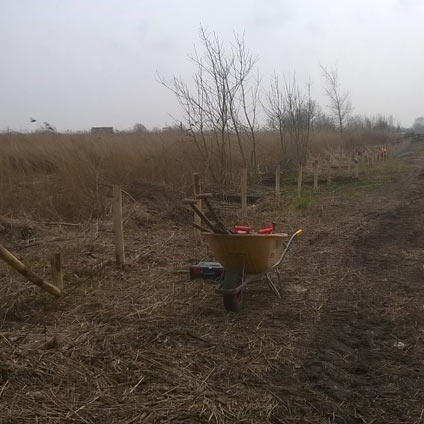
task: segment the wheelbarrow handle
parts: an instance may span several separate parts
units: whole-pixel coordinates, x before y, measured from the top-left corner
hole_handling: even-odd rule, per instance
[[[291,245],[291,244],[295,237],[301,235],[303,232],[302,228],[293,233],[286,245],[286,247],[280,257],[278,261],[273,265],[272,269],[273,269],[279,266],[283,260],[287,253]]]

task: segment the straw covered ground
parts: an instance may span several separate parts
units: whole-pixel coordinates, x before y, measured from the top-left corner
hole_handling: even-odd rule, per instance
[[[274,219],[281,231],[291,232],[303,227],[304,234],[294,245],[283,266],[283,299],[279,301],[262,281],[247,289],[243,313],[226,313],[210,282],[190,281],[186,270],[193,261],[212,258],[207,246],[197,247],[192,238],[191,215],[178,204],[178,194],[138,185],[125,188],[131,196],[125,199],[125,231],[128,266],[121,272],[108,260],[115,257],[109,220],[70,225],[28,221],[0,224],[1,240],[38,274],[48,275],[48,256],[60,249],[65,257],[65,294],[59,301],[24,282],[4,265],[0,263],[0,423],[421,423],[424,419],[424,271],[423,267],[424,229],[424,148],[415,146],[413,156],[406,159],[401,177],[362,195],[304,213],[276,214],[269,198],[248,210],[254,228]],[[238,212],[234,208],[223,211],[226,221],[234,223]]]

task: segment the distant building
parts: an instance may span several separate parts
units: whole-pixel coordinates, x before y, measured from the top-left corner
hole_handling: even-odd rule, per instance
[[[112,127],[92,127],[91,129],[91,133],[95,134],[99,134],[114,133],[114,128]]]

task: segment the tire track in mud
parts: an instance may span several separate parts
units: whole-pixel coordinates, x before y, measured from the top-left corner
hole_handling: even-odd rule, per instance
[[[341,268],[340,275],[347,269],[346,278],[341,277],[333,290],[329,292],[302,367],[294,377],[293,383],[303,388],[305,405],[297,413],[306,414],[312,422],[357,423],[418,423],[422,417],[424,405],[424,239],[424,171],[418,157],[412,161],[410,174],[397,184],[386,198],[370,198],[355,211],[362,226],[360,232],[351,226],[343,231],[354,236],[350,239],[341,240],[338,260]]]

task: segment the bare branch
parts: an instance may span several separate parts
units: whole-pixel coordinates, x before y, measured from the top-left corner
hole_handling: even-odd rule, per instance
[[[330,69],[320,65],[323,76],[326,84],[325,91],[326,96],[330,99],[330,103],[328,106],[341,134],[343,134],[343,132],[346,122],[352,111],[352,105],[350,100],[350,96],[348,92],[342,92],[340,86],[337,67]]]

